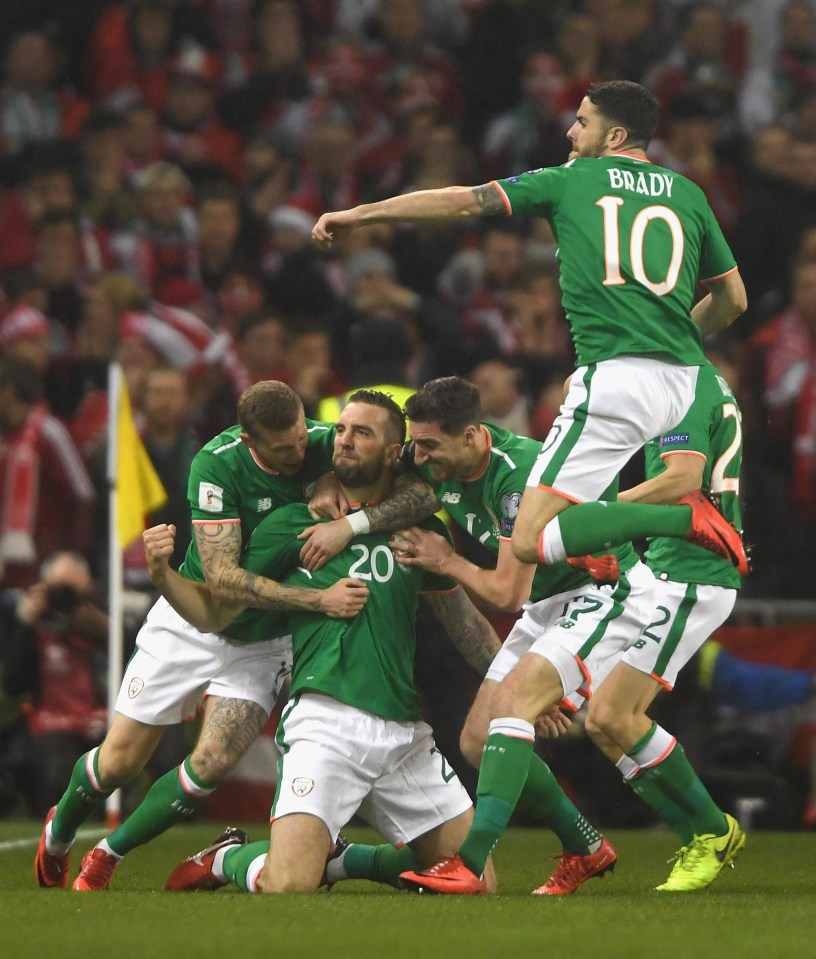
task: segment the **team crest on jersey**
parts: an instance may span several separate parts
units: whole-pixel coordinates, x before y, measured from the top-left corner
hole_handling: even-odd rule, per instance
[[[211,483],[201,482],[199,485],[199,508],[205,511],[214,512],[221,512],[223,508],[223,488]]]
[[[302,798],[310,794],[314,787],[315,783],[311,778],[305,777],[297,777],[292,782],[292,791],[297,797]]]
[[[457,492],[444,492],[441,497],[441,502],[445,502],[453,504],[459,503],[461,498],[461,493]]]
[[[144,680],[137,677],[131,678],[128,688],[128,697],[132,699],[136,698],[140,693],[144,687]]]
[[[661,439],[661,446],[674,445],[682,444],[687,445],[691,436],[687,433],[674,433],[664,435]]]

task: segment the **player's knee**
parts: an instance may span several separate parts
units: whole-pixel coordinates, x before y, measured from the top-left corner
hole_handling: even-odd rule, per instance
[[[625,732],[627,718],[622,710],[611,702],[593,697],[588,706],[585,724],[585,729],[590,738],[597,744],[601,744],[607,740],[617,741],[621,734]]]
[[[478,769],[480,766],[485,740],[485,730],[477,729],[474,724],[466,723],[461,733],[459,744],[461,753],[467,762],[474,768]]]
[[[190,765],[193,772],[201,781],[211,785],[220,783],[235,767],[243,754],[233,750],[219,748],[210,742],[197,744],[190,756]]]
[[[98,770],[100,778],[107,788],[111,788],[121,786],[129,782],[141,772],[150,756],[145,756],[134,744],[111,742],[106,741],[101,745],[98,757]]]

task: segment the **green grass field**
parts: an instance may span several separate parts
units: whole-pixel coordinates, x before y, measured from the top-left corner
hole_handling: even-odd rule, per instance
[[[119,868],[111,892],[85,895],[35,887],[31,868],[39,824],[0,821],[0,903],[2,956],[10,957],[143,959],[210,956],[270,959],[440,957],[587,957],[752,959],[816,957],[816,835],[797,833],[753,833],[734,870],[727,870],[711,888],[697,894],[669,895],[651,891],[667,874],[675,843],[669,832],[623,831],[609,833],[620,855],[616,874],[588,883],[573,896],[559,899],[529,895],[550,873],[551,834],[522,828],[508,831],[495,855],[502,893],[486,899],[417,896],[362,882],[347,882],[313,896],[252,897],[229,888],[215,893],[164,894],[163,878],[178,861],[209,843],[220,827],[211,825],[180,827],[131,854]],[[351,828],[349,839],[371,841],[374,834]],[[76,862],[96,838],[78,839]],[[263,826],[249,827],[251,838],[262,838]]]

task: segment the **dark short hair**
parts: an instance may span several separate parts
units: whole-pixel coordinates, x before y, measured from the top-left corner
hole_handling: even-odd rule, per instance
[[[616,80],[591,84],[587,92],[587,97],[597,108],[603,117],[612,124],[622,126],[628,133],[628,146],[646,148],[653,137],[658,122],[659,110],[658,100],[644,87],[631,81]]]
[[[462,433],[468,425],[479,425],[482,417],[481,401],[478,390],[472,383],[455,376],[448,376],[429,381],[415,394],[408,399],[405,405],[405,412],[411,422],[436,423],[445,434],[454,435]]]
[[[283,431],[294,427],[303,411],[303,405],[299,396],[286,384],[275,380],[262,380],[246,389],[238,399],[238,417],[240,425],[250,438],[257,436],[258,430]]]
[[[390,394],[381,391],[368,389],[358,389],[348,397],[347,404],[356,402],[378,407],[385,410],[388,415],[388,426],[386,439],[390,443],[403,443],[406,435],[406,422],[405,415],[399,405]]]

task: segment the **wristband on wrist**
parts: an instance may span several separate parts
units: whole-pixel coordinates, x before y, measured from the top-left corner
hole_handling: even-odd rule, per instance
[[[363,509],[357,512],[349,514],[345,517],[351,527],[353,534],[358,535],[364,534],[370,532],[370,522]]]

